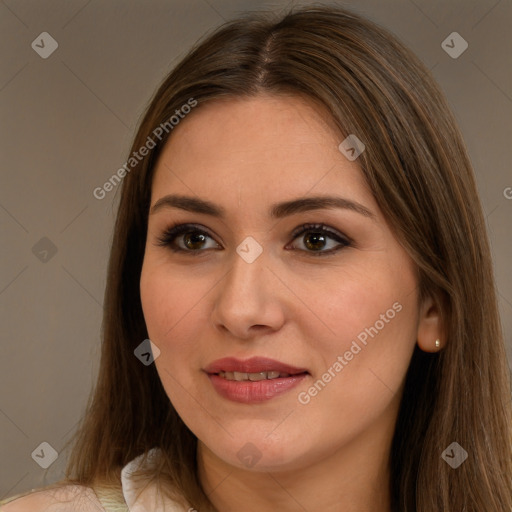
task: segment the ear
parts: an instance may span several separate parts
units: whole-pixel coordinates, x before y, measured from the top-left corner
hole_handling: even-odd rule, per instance
[[[418,321],[417,342],[420,349],[426,352],[433,353],[437,352],[445,346],[446,342],[441,312],[439,304],[433,298],[429,296],[423,302],[420,308]],[[437,339],[439,346],[436,346]]]

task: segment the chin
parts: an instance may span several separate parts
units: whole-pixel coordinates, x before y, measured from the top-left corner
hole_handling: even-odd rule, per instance
[[[231,438],[228,434],[221,440],[210,440],[206,443],[203,442],[214,455],[229,465],[244,470],[258,472],[279,472],[299,469],[310,464],[311,454],[300,435],[295,439],[289,437],[285,439],[281,437],[277,438],[268,435],[268,431],[252,434],[235,435]]]

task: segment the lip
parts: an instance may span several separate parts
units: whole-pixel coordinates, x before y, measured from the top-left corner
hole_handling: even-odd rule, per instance
[[[292,366],[279,361],[263,357],[253,357],[246,360],[241,360],[231,357],[219,359],[209,364],[204,370],[207,374],[217,374],[222,371],[229,372],[234,372],[255,373],[269,371],[278,371],[281,373],[287,373],[293,376],[294,375],[301,374],[306,372],[309,373],[307,369]]]
[[[293,366],[272,359],[261,357],[255,357],[245,360],[228,357],[214,361],[204,369],[215,391],[222,397],[235,402],[249,404],[265,402],[288,391],[297,385],[310,374],[306,369]],[[288,373],[289,377],[280,377],[272,379],[257,381],[238,381],[228,380],[218,375],[220,371],[229,372],[256,373],[268,371],[278,371],[282,373]]]

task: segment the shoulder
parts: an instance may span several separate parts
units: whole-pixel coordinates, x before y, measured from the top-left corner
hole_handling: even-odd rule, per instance
[[[52,486],[45,488],[38,489],[15,495],[4,499],[0,501],[0,512],[95,512],[103,512],[104,510],[96,494],[92,488],[84,486],[67,484],[69,485]]]

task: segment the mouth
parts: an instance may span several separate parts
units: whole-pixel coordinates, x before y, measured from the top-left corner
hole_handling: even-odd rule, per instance
[[[245,403],[263,402],[283,393],[294,387],[310,374],[308,370],[270,359],[261,357],[254,357],[247,360],[239,360],[235,358],[226,358],[215,361],[204,369],[217,393],[228,400]]]
[[[291,374],[285,372],[273,371],[251,372],[252,373],[242,372],[233,372],[221,371],[215,375],[217,375],[227,380],[240,382],[247,381],[255,382],[265,380],[271,380],[281,378],[286,378],[291,376]],[[301,375],[306,372],[301,372],[293,375]]]
[[[214,361],[207,366],[204,371],[211,375],[215,374],[227,379],[241,381],[247,380],[252,381],[258,381],[268,379],[284,378],[305,373],[309,373],[307,369],[294,366],[275,360],[263,357],[254,357],[244,360],[229,357]]]

